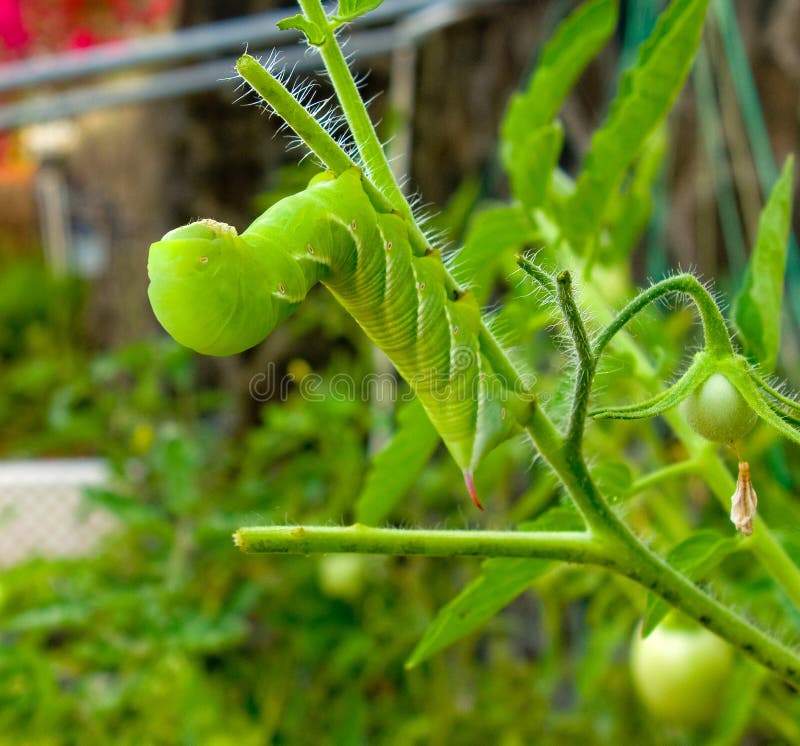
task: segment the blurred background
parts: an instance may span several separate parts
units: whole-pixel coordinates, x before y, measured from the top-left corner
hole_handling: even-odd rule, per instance
[[[277,132],[280,123],[240,97],[232,66],[245,47],[257,56],[279,46],[293,79],[312,78],[319,100],[329,95],[317,61],[274,23],[295,12],[293,4],[251,0],[0,0],[0,723],[0,744],[437,744],[698,743],[678,728],[656,727],[636,703],[625,665],[626,642],[637,619],[625,583],[605,583],[603,573],[563,569],[520,598],[490,624],[416,670],[404,671],[403,662],[433,616],[477,572],[478,562],[361,558],[256,558],[236,554],[229,536],[239,525],[276,522],[349,522],[373,453],[392,428],[393,412],[358,401],[252,395],[252,380],[273,365],[277,376],[368,374],[377,364],[372,348],[353,323],[323,291],[262,345],[235,358],[204,358],[176,345],[159,329],[146,298],[148,245],[177,224],[209,216],[242,227],[279,198],[302,188],[316,169]],[[457,245],[482,204],[509,196],[497,151],[498,129],[509,95],[524,85],[554,27],[578,4],[565,0],[390,0],[349,29],[348,53],[398,168],[434,214],[435,226]],[[694,268],[724,291],[740,275],[754,241],[759,210],[785,156],[800,151],[800,4],[799,0],[713,1],[698,62],[674,110],[650,222],[632,257],[634,277],[641,283],[674,267]],[[626,0],[616,37],[584,74],[561,114],[567,136],[561,167],[574,173],[638,44],[647,37],[663,4],[654,0]],[[499,450],[480,476],[491,506],[479,525],[500,527],[529,517],[554,498],[554,488],[519,443]],[[386,520],[397,523],[461,526],[477,522],[464,499],[461,476],[440,446]],[[781,373],[799,385],[800,258],[791,245]],[[747,743],[800,743],[800,726],[770,711],[754,714]]]

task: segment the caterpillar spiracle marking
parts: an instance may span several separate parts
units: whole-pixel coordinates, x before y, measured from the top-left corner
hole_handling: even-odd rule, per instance
[[[254,221],[240,236],[229,225],[206,219],[172,230],[149,248],[149,298],[159,323],[181,344],[208,355],[231,355],[258,344],[300,304],[314,284],[322,282],[390,359],[415,392],[463,474],[470,494],[477,505],[472,475],[482,458],[495,446],[518,432],[531,404],[531,396],[517,389],[490,364],[480,308],[471,291],[461,292],[452,283],[438,251],[416,253],[410,241],[407,223],[398,213],[377,209],[363,188],[361,171],[353,167],[340,175],[320,174],[304,191],[279,201]]]

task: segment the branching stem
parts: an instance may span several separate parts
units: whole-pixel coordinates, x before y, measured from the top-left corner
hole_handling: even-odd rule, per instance
[[[245,53],[237,62],[237,70],[242,77],[253,89],[291,128],[303,141],[310,150],[333,172],[338,175],[357,165],[309,111],[304,108],[285,86],[253,57]],[[364,178],[364,188],[373,203],[387,211],[391,210],[392,206],[388,199],[369,179]]]
[[[368,174],[377,187],[400,211],[408,220],[410,225],[415,225],[411,208],[396,182],[386,156],[340,47],[336,40],[333,28],[327,18],[320,0],[297,0],[306,18],[322,32],[321,42],[317,46],[322,58]]]
[[[627,493],[628,496],[633,496],[641,493],[665,481],[676,478],[699,472],[701,468],[701,462],[694,459],[689,459],[670,464],[654,471],[635,481],[631,486]]]
[[[708,352],[717,357],[734,355],[724,320],[711,295],[692,275],[678,275],[656,284],[629,303],[591,345],[572,293],[569,272],[559,276],[555,291],[578,351],[579,372],[567,438],[563,437],[540,407],[534,406],[525,427],[539,452],[559,478],[584,517],[589,532],[452,531],[385,529],[362,527],[269,527],[241,528],[236,534],[237,545],[249,553],[299,553],[356,552],[442,556],[536,557],[603,566],[631,578],[733,644],[793,685],[800,686],[800,657],[707,594],[646,547],[608,505],[593,483],[580,449],[592,381],[599,357],[608,343],[644,306],[673,291],[691,296],[700,311]],[[373,186],[407,219],[413,238],[421,245],[428,244],[397,184],[320,0],[298,0],[307,20],[321,33],[312,40],[320,51]],[[255,74],[264,89],[254,86],[333,170],[350,167],[350,159],[290,94],[259,73],[247,62],[244,71]],[[484,326],[485,348],[497,371],[509,376],[509,386],[519,385],[519,375]],[[796,568],[786,568],[789,582],[796,576]],[[778,556],[773,548],[767,547],[770,558]]]
[[[705,338],[705,349],[714,357],[733,356],[733,351],[729,334],[723,317],[712,296],[694,275],[686,273],[664,279],[639,294],[625,306],[613,320],[600,334],[594,342],[594,355],[599,358],[608,343],[633,317],[651,303],[671,293],[682,293],[690,296],[697,306],[703,326]]]
[[[609,568],[637,582],[701,622],[710,629],[731,642],[788,682],[800,687],[800,657],[733,613],[642,547],[628,547],[606,542],[585,532],[544,532],[466,531],[374,528],[356,525],[347,527],[291,526],[243,527],[235,533],[236,544],[245,552],[255,554],[322,554],[334,552],[400,555],[543,558]]]

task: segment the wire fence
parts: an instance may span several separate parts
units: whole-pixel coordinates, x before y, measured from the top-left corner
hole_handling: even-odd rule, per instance
[[[115,520],[109,512],[86,506],[82,494],[83,487],[101,485],[109,478],[106,464],[101,459],[37,459],[21,461],[0,461],[0,566],[9,566],[36,556],[51,557],[72,557],[91,552],[101,537],[115,526]]]

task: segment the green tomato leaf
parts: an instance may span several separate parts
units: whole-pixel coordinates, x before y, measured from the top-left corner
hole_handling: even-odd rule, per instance
[[[501,129],[501,152],[504,165],[510,176],[513,194],[529,209],[537,206],[543,202],[563,144],[563,131],[559,123],[553,121],[566,96],[581,73],[610,37],[616,26],[618,10],[618,0],[594,0],[582,6],[561,23],[552,39],[544,47],[538,65],[526,91],[513,95]]]
[[[416,398],[399,412],[396,432],[388,444],[374,456],[366,482],[356,502],[356,520],[366,525],[379,525],[386,517],[399,500],[406,494],[421,471],[430,459],[441,438],[431,423],[421,403]]]
[[[8,632],[18,632],[64,630],[82,627],[89,623],[95,607],[87,600],[74,601],[66,600],[57,603],[30,609],[10,618],[4,622],[4,629]]]
[[[331,18],[338,26],[351,21],[375,9],[382,4],[383,0],[340,0],[337,11]]]
[[[733,319],[747,355],[766,369],[774,368],[779,349],[781,311],[792,203],[793,170],[793,158],[789,156],[761,214],[755,248],[748,264],[741,287],[734,301]]]
[[[504,257],[511,253],[518,253],[536,240],[536,234],[525,211],[518,205],[503,205],[491,207],[477,214],[470,222],[463,249],[456,257],[454,271],[459,280],[470,286],[481,304],[487,301],[497,274],[505,274]]]
[[[624,193],[615,195],[610,202],[606,215],[606,221],[609,227],[608,244],[600,248],[600,257],[605,263],[616,264],[628,257],[647,226],[652,211],[653,199],[653,185],[659,174],[666,148],[666,132],[661,126],[647,141],[640,157],[634,168],[630,183]]]
[[[313,45],[321,44],[323,36],[321,31],[316,25],[301,14],[296,14],[294,16],[284,19],[277,23],[277,27],[281,30],[299,30],[306,36],[309,43]]]
[[[161,506],[149,505],[139,500],[112,490],[100,487],[84,487],[82,491],[84,495],[90,503],[115,514],[117,518],[130,525],[158,525],[168,519],[167,515]]]
[[[630,489],[633,482],[633,475],[628,465],[623,462],[613,461],[603,461],[594,465],[591,469],[592,477],[601,492],[609,498],[622,498]]]
[[[617,190],[631,164],[639,154],[648,137],[665,118],[684,83],[700,41],[708,0],[673,0],[659,19],[651,36],[640,48],[637,63],[622,76],[618,92],[603,126],[595,133],[574,193],[559,206],[563,231],[575,250],[580,252],[599,229],[610,199]]]
[[[669,564],[693,581],[701,580],[738,546],[738,540],[733,537],[727,537],[713,530],[696,532],[670,550],[665,557]],[[642,637],[647,637],[658,625],[670,610],[670,606],[651,593],[642,626]]]
[[[406,668],[414,667],[442,649],[475,630],[497,613],[523,592],[552,565],[550,560],[494,558],[483,562],[481,573],[456,597],[441,609],[406,662]],[[585,524],[576,509],[570,505],[559,505],[547,511],[534,521],[521,524],[518,529],[525,531],[564,531],[585,530]]]
[[[513,95],[501,129],[504,162],[508,165],[516,148],[532,132],[542,126],[550,124],[579,76],[608,40],[616,27],[618,7],[618,0],[593,0],[579,8],[560,24],[553,37],[544,47],[535,72],[526,91]]]
[[[556,121],[531,131],[519,141],[513,151],[513,155],[505,165],[510,175],[512,193],[529,209],[533,209],[544,202],[552,174],[557,165],[563,142],[563,130],[560,123]]]
[[[481,573],[455,598],[441,609],[406,662],[407,669],[414,667],[445,647],[474,631],[518,596],[552,565],[549,560],[495,558],[484,562]]]

